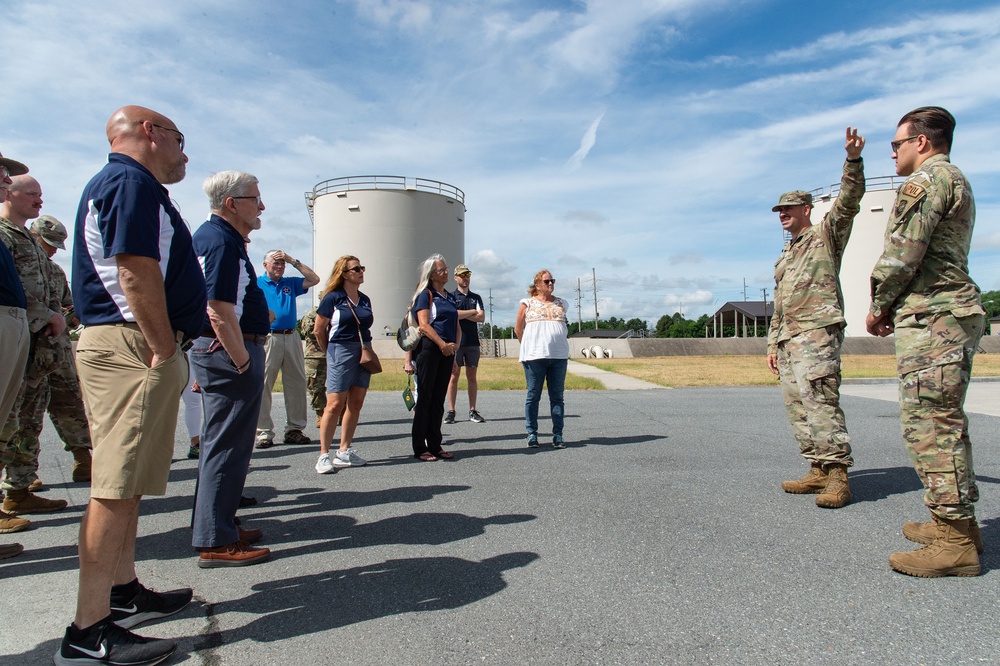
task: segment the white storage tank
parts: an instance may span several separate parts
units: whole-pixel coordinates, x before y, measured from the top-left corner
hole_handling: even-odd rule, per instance
[[[443,255],[451,271],[460,263],[464,263],[464,224],[466,211],[463,191],[451,185],[432,180],[399,176],[349,176],[320,182],[305,196],[313,222],[314,252],[312,265],[321,278],[320,286],[313,290],[316,302],[337,258],[345,254],[357,256],[366,269],[363,291],[371,298],[375,316],[372,332],[375,341],[393,336],[410,301],[416,284],[418,264],[434,253]],[[455,290],[454,282],[449,274],[448,290]]]

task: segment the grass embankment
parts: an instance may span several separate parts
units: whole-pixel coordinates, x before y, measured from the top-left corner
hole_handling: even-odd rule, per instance
[[[777,385],[778,379],[767,370],[764,356],[672,356],[666,357],[591,360],[579,359],[584,363],[609,371],[669,387],[698,386],[734,386]],[[896,362],[894,356],[873,355],[847,355],[842,358],[842,378],[891,378],[896,376]],[[975,360],[973,376],[1000,376],[1000,355],[988,354],[978,354]]]

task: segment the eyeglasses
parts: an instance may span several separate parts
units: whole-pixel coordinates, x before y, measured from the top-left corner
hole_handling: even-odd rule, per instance
[[[920,137],[920,133],[900,140],[891,141],[890,144],[893,152],[898,152],[901,145]]]
[[[466,278],[471,277],[471,272],[464,272],[455,275],[458,277]]]
[[[547,285],[552,286],[555,284],[556,280],[554,279],[542,279],[544,280],[540,280],[540,282]]]
[[[250,199],[255,201],[258,207],[262,204],[262,197],[258,195],[259,196],[233,196],[232,199]]]
[[[180,130],[170,128],[150,122],[152,126],[168,131],[172,132],[177,133],[181,152],[183,152],[185,145],[185,139],[184,134],[179,131]]]
[[[364,273],[366,269],[366,267],[362,265],[361,265],[346,269],[346,271],[345,272]]]
[[[432,271],[433,273],[442,274],[447,274],[448,272],[448,268],[446,267],[442,267],[444,268],[437,269]]]

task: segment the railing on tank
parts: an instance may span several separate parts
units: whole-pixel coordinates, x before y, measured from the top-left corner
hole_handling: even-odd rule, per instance
[[[314,203],[317,197],[330,193],[357,190],[405,190],[430,192],[453,198],[464,205],[464,192],[456,187],[436,180],[398,176],[376,175],[367,175],[363,176],[354,176],[331,179],[318,183],[311,192],[305,192],[305,199],[309,214],[312,220]]]
[[[874,191],[881,190],[896,189],[904,183],[906,177],[896,176],[880,176],[876,177],[866,178],[866,191]],[[809,192],[818,200],[825,200],[836,197],[840,190],[840,182],[828,186],[814,189]]]

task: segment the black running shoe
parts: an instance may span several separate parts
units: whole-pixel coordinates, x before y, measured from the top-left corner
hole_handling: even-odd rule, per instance
[[[177,649],[174,641],[141,637],[113,623],[109,617],[91,628],[86,638],[78,641],[70,638],[71,627],[67,629],[60,648],[54,656],[55,666],[75,666],[87,664],[109,664],[125,666],[156,665],[169,658]]]
[[[449,410],[446,414],[444,421],[445,424],[455,424],[455,411]]]
[[[140,582],[138,592],[133,594],[128,598],[113,589],[110,602],[112,622],[123,628],[129,629],[145,622],[170,616],[179,612],[191,601],[193,594],[192,589],[186,588],[160,593],[147,589]]]

